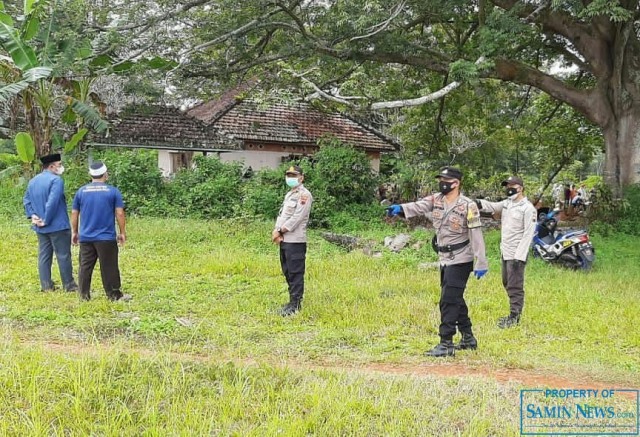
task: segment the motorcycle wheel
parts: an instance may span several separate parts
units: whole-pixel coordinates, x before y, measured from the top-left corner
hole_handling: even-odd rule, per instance
[[[558,263],[564,267],[573,270],[579,270],[582,266],[581,260],[576,257],[572,254],[568,253],[563,253],[558,259]]]
[[[587,271],[591,270],[593,263],[593,261],[592,260],[588,260],[582,257],[579,257],[580,267],[583,270]]]

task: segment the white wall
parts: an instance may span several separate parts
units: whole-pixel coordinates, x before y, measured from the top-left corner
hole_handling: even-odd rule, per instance
[[[243,162],[245,168],[250,166],[255,171],[265,168],[277,168],[282,162],[282,157],[288,157],[291,153],[285,153],[265,151],[234,151],[230,152],[222,152],[219,154],[221,162],[227,162],[238,161]]]
[[[222,162],[230,162],[234,161],[243,162],[245,168],[250,166],[255,172],[264,168],[277,168],[282,162],[282,158],[290,156],[290,152],[252,151],[231,151],[229,152],[220,152],[219,157]],[[158,166],[165,178],[175,172],[172,165],[171,153],[175,153],[178,151],[168,150],[158,150]],[[372,168],[375,172],[379,172],[380,162],[380,158],[374,158],[370,160]],[[209,152],[207,156],[215,156],[216,152]]]
[[[175,151],[162,150],[158,150],[158,166],[161,171],[163,176],[167,177],[173,172],[171,166],[171,162],[172,162],[171,158],[170,153]]]
[[[277,168],[282,162],[282,158],[291,156],[289,152],[285,153],[266,151],[235,151],[233,152],[220,152],[220,158],[222,162],[241,161],[239,162],[244,162],[244,168],[251,166],[253,170],[257,171],[264,168]],[[380,158],[372,158],[370,160],[372,169],[377,173],[380,168]]]

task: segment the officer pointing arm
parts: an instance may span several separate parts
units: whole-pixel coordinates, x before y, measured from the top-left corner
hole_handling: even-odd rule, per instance
[[[463,175],[459,169],[445,166],[438,175],[440,192],[416,202],[390,206],[387,211],[388,215],[402,215],[408,218],[430,212],[436,235],[435,247],[439,254],[441,286],[440,308],[441,320],[439,331],[440,343],[425,354],[429,356],[436,357],[455,356],[455,349],[477,349],[477,341],[472,332],[472,324],[464,297],[467,280],[472,271],[479,280],[488,270],[479,211],[477,205],[470,199],[460,194],[460,186]],[[463,336],[461,342],[454,346],[452,340],[457,328]]]

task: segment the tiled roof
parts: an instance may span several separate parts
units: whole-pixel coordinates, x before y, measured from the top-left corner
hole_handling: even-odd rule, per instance
[[[185,113],[176,108],[172,108],[157,106],[151,106],[132,110],[111,121],[112,125],[108,135],[94,136],[91,141],[94,144],[132,147],[163,148],[177,150],[237,150],[241,148],[241,142],[222,135],[215,129],[194,118],[186,116]]]
[[[262,105],[250,100],[236,101],[237,89],[224,95],[218,100],[205,103],[187,111],[187,114],[215,128],[222,134],[238,139],[282,143],[305,144],[313,145],[324,135],[333,135],[344,143],[371,150],[395,150],[399,145],[381,133],[340,113],[326,113],[316,109],[310,105],[301,103],[289,105],[281,104]]]

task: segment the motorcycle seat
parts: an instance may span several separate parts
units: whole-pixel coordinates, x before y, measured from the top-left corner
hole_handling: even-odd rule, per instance
[[[554,243],[555,241],[555,240],[551,235],[547,235],[541,238],[541,239],[545,244],[550,245]]]

